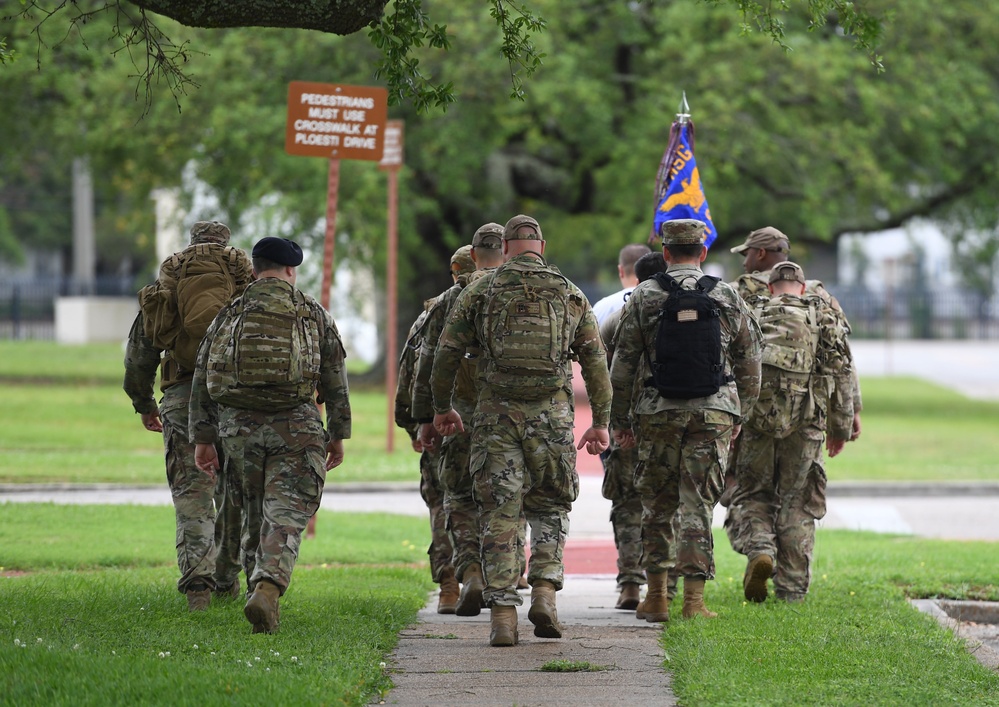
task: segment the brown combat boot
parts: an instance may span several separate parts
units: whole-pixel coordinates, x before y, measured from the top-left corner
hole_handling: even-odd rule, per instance
[[[760,603],[765,601],[768,594],[767,583],[773,573],[773,557],[763,554],[750,559],[744,575],[744,596],[748,601]]]
[[[228,600],[239,598],[241,587],[239,580],[238,579],[230,585],[226,586],[217,586],[212,595],[219,599]]]
[[[554,583],[544,580],[535,580],[531,595],[531,605],[528,615],[529,620],[535,625],[534,634],[539,637],[546,638],[562,638],[562,628],[557,619],[556,600],[556,591]]]
[[[696,579],[689,577],[684,577],[684,601],[682,611],[682,615],[685,619],[697,616],[702,616],[706,618],[716,618],[717,614],[708,610],[705,605],[703,596],[705,583],[705,579]]]
[[[629,611],[634,610],[638,607],[640,600],[640,584],[628,582],[622,584],[620,593],[615,608],[621,610],[625,610]]]
[[[491,630],[490,637],[490,646],[505,647],[516,645],[519,639],[517,627],[518,618],[516,606],[499,606],[493,605],[490,611]]]
[[[260,580],[256,585],[244,608],[244,615],[253,626],[252,633],[267,633],[272,634],[277,632],[279,624],[279,606],[280,590],[277,585],[268,580]]]
[[[437,609],[437,613],[442,614],[454,614],[459,598],[459,588],[453,567],[448,567],[442,571]]]
[[[669,621],[669,601],[666,595],[667,572],[655,573],[647,572],[648,590],[645,599],[640,605],[642,617],[649,623],[665,623]],[[636,609],[636,617],[640,613]]]
[[[479,615],[483,606],[482,596],[484,588],[484,580],[480,564],[472,564],[464,571],[462,579],[462,587],[455,611],[458,616],[475,616]]]
[[[211,603],[212,591],[205,584],[198,582],[188,587],[185,593],[187,598],[189,611],[193,612],[206,610]]]

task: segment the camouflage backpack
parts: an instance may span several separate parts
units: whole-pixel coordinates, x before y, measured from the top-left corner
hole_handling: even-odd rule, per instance
[[[772,298],[761,296],[755,298],[754,314],[761,330],[763,343],[761,364],[784,371],[800,374],[811,374],[815,363],[815,352],[818,340],[818,321],[815,297],[793,298]]]
[[[495,270],[487,290],[482,335],[484,347],[488,353],[483,369],[483,380],[501,394],[520,399],[537,400],[550,396],[565,386],[568,378],[569,344],[568,292],[570,287],[568,280],[553,268],[539,269],[511,260]]]
[[[143,316],[144,332],[156,347],[171,352],[174,360],[185,370],[194,372],[198,348],[209,326],[219,311],[241,292],[251,279],[252,273],[248,260],[242,252],[232,247],[213,243],[199,243],[173,255],[162,263],[157,282],[140,290],[139,301]]]
[[[232,304],[232,311],[215,333],[210,347],[207,370],[207,385],[210,396],[218,403],[239,408],[267,411],[287,409],[316,399],[316,391],[320,376],[320,322],[305,295],[283,280],[269,278],[253,283],[247,287],[243,295]]]

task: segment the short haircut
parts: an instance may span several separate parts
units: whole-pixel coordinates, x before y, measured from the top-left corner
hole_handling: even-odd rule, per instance
[[[649,252],[638,259],[634,266],[634,272],[637,278],[640,283],[650,279],[658,272],[665,272],[667,265],[664,257],[661,252]]]
[[[691,244],[675,244],[663,246],[674,256],[681,258],[689,258],[699,256],[704,247],[702,243],[695,243]]]
[[[626,275],[633,274],[636,262],[644,255],[652,251],[647,244],[630,244],[623,247],[619,254],[619,264]]]
[[[282,270],[285,266],[263,257],[256,256],[258,257],[252,257],[252,267],[254,272],[257,273],[276,270]]]

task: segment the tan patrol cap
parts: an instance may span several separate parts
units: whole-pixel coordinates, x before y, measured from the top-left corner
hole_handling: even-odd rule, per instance
[[[663,245],[695,245],[704,243],[706,226],[704,222],[694,219],[674,219],[665,221],[661,224],[660,229]]]
[[[529,216],[521,214],[514,217],[509,220],[504,227],[503,232],[503,240],[544,240],[540,226],[536,220]]]
[[[230,229],[223,223],[216,221],[198,221],[192,225],[190,232],[191,238],[191,244],[208,243],[217,243],[223,245],[227,245],[230,239]]]
[[[790,250],[788,237],[776,228],[768,226],[755,230],[749,234],[744,244],[731,248],[731,253],[742,253],[750,249],[763,249],[774,252],[778,252],[789,254]]]
[[[805,278],[802,267],[790,261],[786,261],[777,264],[772,268],[769,276],[768,283],[772,283],[783,280],[786,281],[796,281],[805,285]]]
[[[450,269],[453,275],[458,276],[468,274],[475,271],[476,267],[471,255],[472,245],[466,245],[459,248],[453,255],[450,262]]]
[[[478,228],[473,236],[471,244],[472,248],[500,249],[504,231],[504,227],[497,223],[491,222],[483,225]]]

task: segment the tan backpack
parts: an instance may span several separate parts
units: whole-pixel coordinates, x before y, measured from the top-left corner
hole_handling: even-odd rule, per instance
[[[320,349],[321,323],[305,295],[286,282],[274,277],[252,283],[232,305],[232,310],[214,334],[209,352],[207,382],[209,395],[218,403],[239,408],[266,411],[288,409],[306,402],[315,402],[320,375],[321,354]]]
[[[157,282],[139,291],[139,301],[143,316],[145,334],[158,348],[169,351],[179,366],[189,372],[195,371],[198,348],[208,328],[219,311],[234,299],[252,279],[252,271],[247,257],[236,248],[213,243],[201,243],[189,247],[163,261]]]

